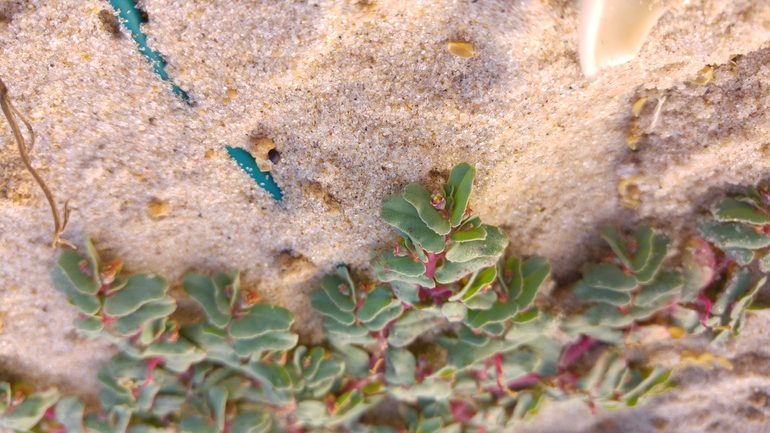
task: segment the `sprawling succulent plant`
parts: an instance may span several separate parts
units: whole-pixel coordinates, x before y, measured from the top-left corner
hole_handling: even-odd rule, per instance
[[[644,322],[656,314],[667,309],[681,297],[684,281],[682,272],[675,270],[661,270],[661,265],[668,251],[669,238],[665,234],[657,233],[648,226],[642,226],[635,232],[635,242],[629,246],[624,245],[613,228],[605,228],[601,235],[610,245],[613,252],[604,263],[588,268],[583,277],[572,289],[578,299],[595,304],[582,313],[565,321],[564,326],[566,331],[573,334],[581,334],[610,343],[618,343],[625,338],[633,342],[665,334],[667,329],[656,324],[644,326]]]
[[[408,185],[402,194],[384,198],[382,216],[403,237],[394,248],[379,253],[371,262],[379,283],[357,283],[344,265],[309,294],[311,306],[322,315],[326,341],[322,346],[299,346],[291,312],[279,306],[258,302],[258,297],[242,289],[238,271],[208,276],[189,272],[183,278],[183,291],[200,305],[206,317],[196,323],[179,323],[171,317],[177,306],[163,277],[147,275],[120,276],[120,262],[102,264],[90,240],[85,241],[87,256],[65,250],[50,273],[56,287],[79,310],[74,325],[83,336],[110,340],[120,351],[99,371],[101,411],[87,414],[79,397],[62,397],[53,389],[35,393],[27,387],[0,382],[0,427],[22,432],[133,433],[177,431],[194,433],[329,432],[509,432],[521,419],[533,415],[545,399],[582,399],[589,404],[608,408],[636,405],[647,396],[669,388],[670,369],[634,364],[624,358],[625,345],[701,332],[712,332],[716,344],[737,333],[766,278],[751,269],[768,272],[769,192],[750,188],[745,198],[721,200],[714,209],[714,218],[700,225],[702,238],[691,239],[682,253],[682,269],[666,267],[669,237],[643,225],[626,245],[610,227],[601,232],[613,251],[601,264],[588,268],[572,291],[585,304],[582,313],[561,319],[535,306],[535,298],[552,269],[544,258],[501,257],[509,241],[501,229],[483,224],[468,208],[475,170],[466,163],[453,168],[447,183],[435,197],[417,184]],[[365,415],[382,402],[398,409],[382,426]],[[563,346],[553,338],[561,329],[574,338]]]

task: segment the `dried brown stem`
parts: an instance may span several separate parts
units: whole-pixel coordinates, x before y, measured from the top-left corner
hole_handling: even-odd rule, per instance
[[[6,85],[0,79],[0,106],[12,130],[15,139],[17,143],[20,156],[25,166],[43,191],[51,208],[55,225],[52,243],[52,247],[55,248],[60,245],[76,248],[71,242],[61,237],[62,234],[66,228],[69,220],[70,209],[67,202],[65,202],[63,214],[64,216],[63,221],[60,217],[58,209],[52,193],[41,177],[32,166],[27,152],[34,147],[35,136],[34,131],[31,125],[25,118],[11,103]],[[30,143],[28,148],[15,117],[18,117],[25,125],[30,135]]]

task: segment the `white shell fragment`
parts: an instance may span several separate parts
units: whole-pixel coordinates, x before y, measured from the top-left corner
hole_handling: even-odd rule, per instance
[[[648,34],[666,9],[661,0],[581,0],[580,7],[578,52],[582,70],[585,75],[590,77],[603,68],[617,65],[631,60],[637,56]]]

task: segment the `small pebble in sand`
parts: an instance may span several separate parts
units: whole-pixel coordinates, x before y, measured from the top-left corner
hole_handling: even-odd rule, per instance
[[[622,179],[618,185],[618,191],[621,197],[621,206],[631,209],[637,209],[640,204],[639,200],[641,197],[641,190],[634,182],[637,177],[634,176]]]
[[[714,69],[710,66],[707,65],[699,71],[698,76],[694,79],[689,80],[694,84],[699,85],[704,85],[714,80],[715,75],[714,74]]]
[[[632,113],[634,117],[639,117],[640,114],[644,105],[648,98],[646,97],[641,97],[633,104],[632,109]]]
[[[255,159],[258,167],[260,171],[265,172],[271,171],[273,163],[270,157],[270,152],[275,150],[275,143],[270,139],[262,136],[261,138],[253,139],[250,152]]]
[[[237,95],[237,90],[232,88],[230,88],[226,90],[226,94],[227,98],[232,99],[236,97]]]
[[[159,200],[154,200],[147,204],[147,208],[149,215],[153,218],[161,218],[169,215],[171,208],[170,204],[166,202]]]
[[[464,59],[468,59],[474,57],[474,52],[473,45],[468,42],[449,42],[447,46],[450,53],[456,56]]]
[[[268,153],[268,159],[274,164],[278,164],[280,161],[281,157],[279,152],[275,149],[271,149]]]

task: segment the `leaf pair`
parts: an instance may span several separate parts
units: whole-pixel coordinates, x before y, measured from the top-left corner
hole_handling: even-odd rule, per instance
[[[601,235],[610,245],[615,255],[617,264],[609,262],[590,267],[584,274],[584,278],[573,287],[573,291],[578,298],[584,301],[599,303],[581,314],[568,319],[564,324],[565,331],[574,334],[584,334],[603,341],[617,343],[623,338],[621,331],[635,321],[640,321],[648,318],[657,312],[667,308],[681,297],[685,282],[683,274],[678,271],[660,270],[661,263],[667,252],[669,240],[668,235],[655,233],[649,226],[641,226],[637,231],[635,237],[635,253],[631,254],[628,247],[621,242],[615,230],[611,228],[604,228]]]
[[[309,350],[304,346],[298,346],[294,353],[292,364],[288,368],[294,387],[293,392],[300,398],[308,398],[317,399],[326,395],[332,388],[335,382],[341,377],[345,370],[345,363],[337,357],[331,357],[322,347],[315,347]]]
[[[379,331],[402,314],[403,308],[401,301],[396,298],[388,287],[382,286],[375,287],[367,293],[359,292],[360,299],[357,303],[354,295],[359,289],[355,287],[345,266],[341,266],[337,268],[338,276],[327,276],[322,281],[320,289],[314,291],[309,294],[311,306],[324,316],[324,325],[329,341],[336,346],[342,346],[351,344],[360,345],[373,344],[374,340],[369,334]]]
[[[27,431],[33,428],[43,417],[48,409],[54,406],[59,399],[60,395],[56,389],[50,389],[46,391],[23,395],[19,389],[6,382],[0,382],[0,427],[16,431]]]
[[[186,293],[201,305],[209,318],[208,325],[199,329],[204,333],[210,334],[209,338],[199,334],[196,342],[205,346],[209,345],[215,351],[220,348],[220,357],[233,357],[228,352],[227,341],[232,341],[232,348],[237,357],[246,358],[266,352],[292,350],[296,345],[299,336],[289,331],[295,319],[287,309],[271,304],[250,304],[241,293],[239,271],[233,271],[231,275],[220,273],[212,277],[194,273],[184,275],[183,288]],[[189,331],[200,334],[195,328]]]
[[[588,394],[590,399],[610,409],[617,407],[619,402],[629,406],[634,406],[648,395],[659,393],[670,387],[669,380],[671,371],[662,367],[656,367],[652,369],[641,370],[629,368],[623,359],[613,350],[608,350],[601,354],[591,370],[577,381],[577,387]]]
[[[429,192],[419,184],[411,184],[407,186],[402,194],[389,196],[383,199],[381,214],[382,218],[397,230],[408,238],[418,247],[428,252],[438,253],[444,250],[445,236],[449,234],[453,227],[459,226],[461,222],[465,220],[476,169],[466,163],[462,163],[452,169],[448,182],[443,189],[444,194],[441,198],[443,209],[439,210],[434,204]]]
[[[749,186],[744,197],[734,198],[725,198],[714,205],[712,209],[713,219],[704,220],[698,228],[701,235],[717,246],[729,257],[742,266],[746,266],[759,256],[759,252],[770,246],[770,236],[764,230],[770,223],[770,209],[765,198],[769,196],[766,190],[759,191]]]

